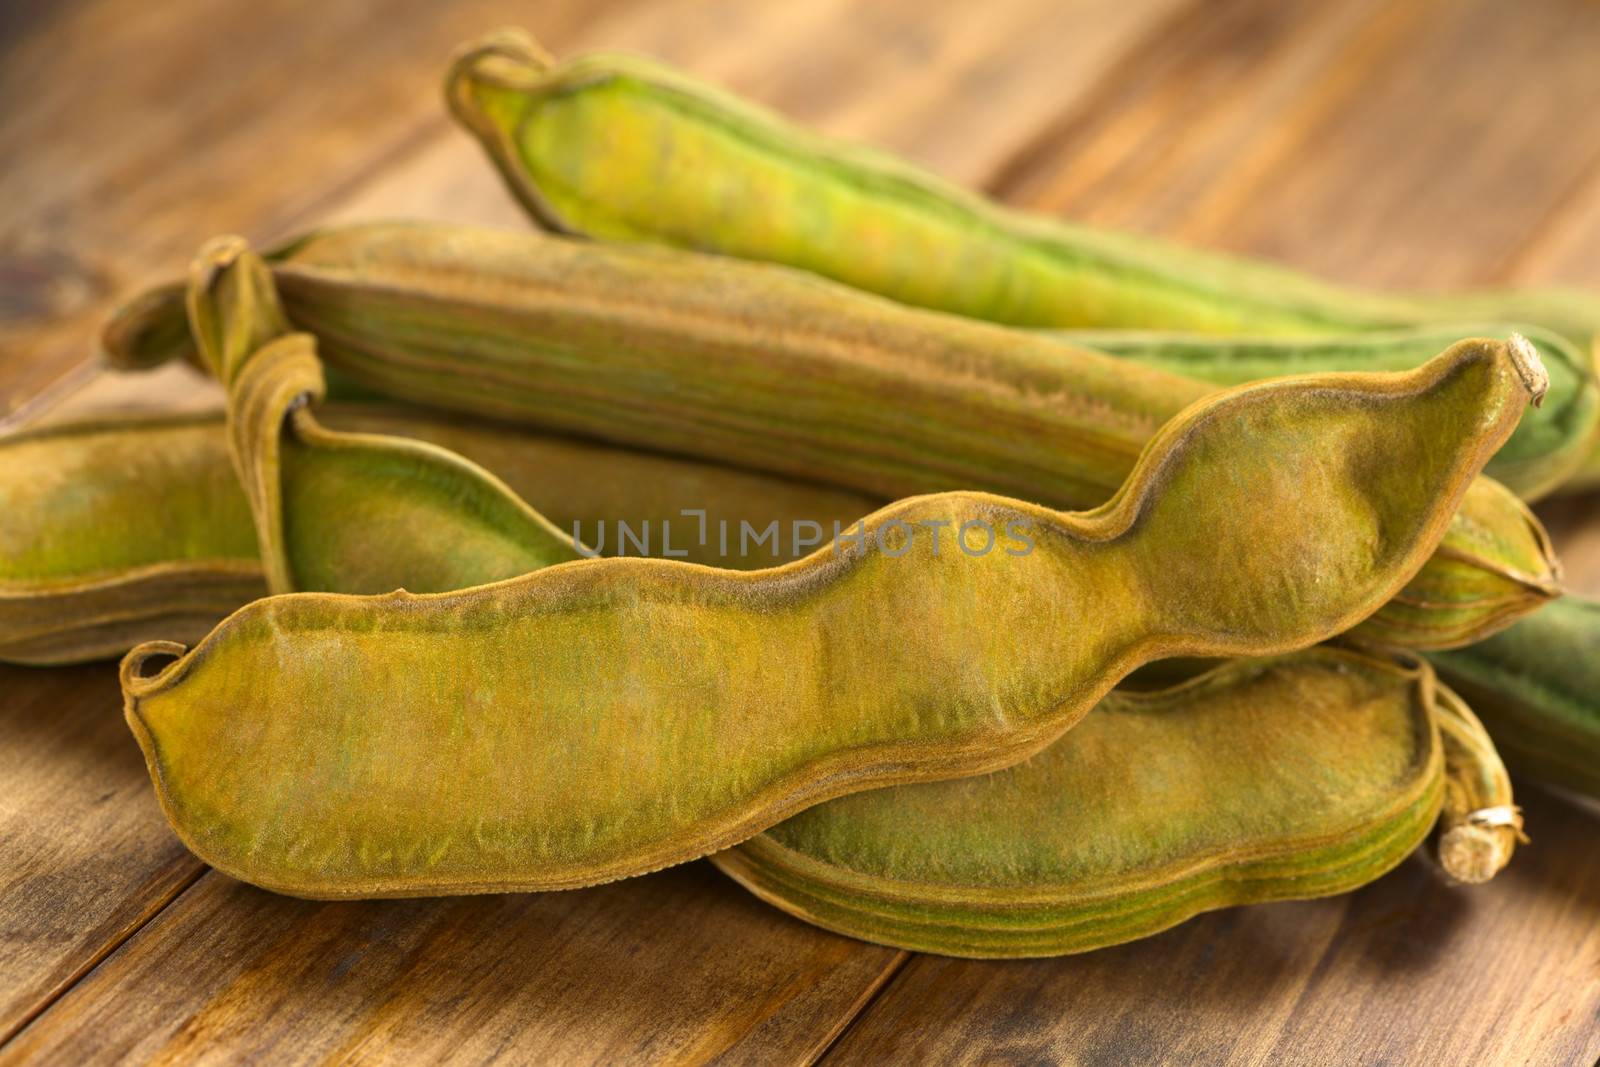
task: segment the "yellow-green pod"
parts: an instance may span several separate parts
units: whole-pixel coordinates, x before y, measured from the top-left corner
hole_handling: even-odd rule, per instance
[[[230,462],[219,419],[179,417],[131,424],[101,422],[42,430],[0,440],[0,660],[47,665],[118,655],[140,641],[161,637],[198,641],[224,614],[267,592],[258,559],[250,511]]]
[[[986,494],[958,492],[907,498],[864,519],[852,536],[782,568],[737,572],[643,558],[579,560],[453,594],[364,597],[311,593],[263,598],[230,617],[192,650],[164,641],[135,647],[122,664],[126,712],[172,826],[199,856],[225,872],[279,891],[326,898],[566,888],[636,874],[726,848],[815,803],[863,789],[976,774],[1017,763],[1056,739],[1130,671],[1156,657],[1277,654],[1340,634],[1391,597],[1436,547],[1471,482],[1540,388],[1538,359],[1524,345],[1462,343],[1413,373],[1303,377],[1221,393],[1191,407],[1159,431],[1119,493],[1097,510],[1069,514]],[[244,363],[272,370],[273,339]],[[176,656],[153,676],[146,665]]]
[[[107,415],[0,438],[0,661],[36,665],[64,664],[120,656],[137,643],[162,638],[192,644],[241,605],[266,594],[249,505],[237,481],[222,415]],[[411,438],[448,450],[490,471],[561,530],[604,555],[648,552],[736,570],[772,566],[797,557],[792,531],[847,526],[884,503],[877,498],[740,469],[483,422],[461,420],[398,405],[338,404],[318,408],[320,422],[339,433]],[[775,523],[786,534],[780,539],[737,540],[742,527],[765,531]],[[399,584],[420,588],[423,581],[408,573]]]
[[[503,30],[460,49],[445,80],[446,98],[456,116],[481,142],[511,188],[538,221],[555,230],[617,240],[651,241],[798,266],[904,302],[1022,326],[1166,329],[1229,333],[1308,333],[1474,320],[1538,323],[1586,349],[1600,330],[1600,301],[1593,294],[1555,290],[1383,296],[1332,285],[1269,265],[1005,209],[880,152],[812,134],[765,110],[646,58],[600,52],[557,63],[519,30]]]
[[[1508,783],[1488,798],[1475,787],[1498,767],[1492,748],[1453,740],[1472,733],[1471,714],[1435,685],[1430,671],[1324,647],[1280,658],[1229,662],[1177,687],[1154,692],[1113,692],[1065,738],[1023,763],[991,775],[860,793],[817,805],[712,860],[759,897],[807,921],[858,938],[921,951],[976,957],[1042,956],[1081,952],[1148,936],[1207,910],[1242,904],[1336,894],[1364,885],[1394,867],[1423,841],[1445,806],[1441,856],[1452,871],[1476,882],[1505,864],[1514,838],[1491,856],[1466,829],[1512,811]],[[1452,741],[1440,737],[1446,717]]]
[[[1015,325],[1043,327],[1153,327],[1213,332],[1293,332],[1409,323],[1407,306],[1374,298],[1359,300],[1343,290],[1260,265],[1004,210],[885,154],[810,134],[766,111],[643,57],[598,52],[555,63],[522,32],[507,29],[460,49],[446,78],[446,98],[456,116],[480,141],[533,218],[552,230],[620,241],[648,241],[795,266],[907,303]]]
[[[203,360],[229,390],[227,426],[234,466],[250,504],[263,571],[269,591],[319,590],[373,594],[406,588],[420,592],[453,590],[500,580],[580,557],[579,546],[491,473],[454,453],[417,440],[335,432],[324,427],[307,405],[322,399],[324,384],[312,337],[289,331],[270,274],[240,239],[223,237],[207,245],[193,264],[187,302],[192,334]]]

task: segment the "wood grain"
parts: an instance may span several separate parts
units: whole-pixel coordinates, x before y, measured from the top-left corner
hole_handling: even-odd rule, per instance
[[[0,178],[0,414],[82,363],[96,322],[119,292],[180,270],[199,240],[228,229],[265,242],[326,219],[412,214],[513,226],[524,223],[473,144],[447,124],[436,98],[441,59],[458,39],[520,21],[560,54],[598,45],[648,51],[834,134],[885,144],[949,176],[1050,211],[1276,257],[1356,282],[1431,285],[1552,277],[1600,284],[1600,133],[1585,113],[1599,86],[1600,9],[1579,0],[1316,4],[1309,0],[999,0],[547,2],[367,3],[84,0],[0,8],[0,99],[0,132],[17,161]],[[0,1040],[0,1061],[335,1059],[587,1062],[924,1058],[972,1061],[1593,1062],[1600,1028],[1595,814],[1549,794],[1527,797],[1534,840],[1499,882],[1469,891],[1443,886],[1420,859],[1351,898],[1217,913],[1147,942],[1075,959],[999,965],[914,957],[811,930],[753,901],[700,864],[576,894],[326,905],[271,896],[202,869],[167,832],[122,719],[110,670],[0,671],[0,856]],[[1600,592],[1600,537],[1590,501],[1558,504],[1569,574]],[[208,402],[171,374],[147,394]]]
[[[0,142],[27,147],[28,165],[0,170],[0,197],[14,223],[0,225],[0,276],[8,285],[0,313],[0,417],[62,378],[76,383],[88,373],[94,330],[114,301],[152,278],[180,271],[201,240],[226,231],[267,243],[330,217],[359,213],[421,213],[454,220],[519,225],[517,211],[465,135],[451,128],[438,97],[443,61],[455,44],[503,23],[523,23],[557,54],[597,46],[642,49],[838,133],[883,140],[961,178],[979,172],[1120,58],[1129,40],[1178,0],[1083,0],[1075,4],[1018,0],[984,6],[897,0],[862,11],[844,0],[804,3],[670,2],[659,4],[549,0],[531,9],[512,0],[319,4],[306,0],[270,0],[248,5],[212,0],[142,5],[123,0],[87,0],[17,23],[0,45],[0,98],[29,97],[30,107],[0,111]]]
[[[729,0],[664,0],[641,9],[628,9],[585,26],[560,54],[596,48],[638,51],[659,57],[828,134],[885,146],[956,181],[980,182],[1066,102],[1078,98],[1136,47],[1145,32],[1178,6],[1179,0],[1076,0],[1010,0],[977,8],[948,0],[891,0],[865,8],[836,0],[802,4],[752,4]],[[448,128],[326,208],[325,216],[336,219],[408,214],[518,226],[524,219],[466,134]]]
[[[990,182],[991,190],[1021,205],[1281,260],[1330,277],[1371,285],[1440,288],[1502,281],[1523,247],[1572,196],[1600,162],[1600,130],[1588,115],[1600,93],[1600,65],[1592,61],[1600,35],[1600,8],[1583,0],[1554,0],[1523,6],[1515,19],[1496,1],[1324,4],[1308,0],[1280,4],[1225,0],[1191,7],[1166,37],[1152,43]]]
[[[0,665],[0,783],[0,970],[0,1043],[5,1040],[200,874],[204,868],[169,832],[154,800],[139,752],[130,745],[115,674],[103,667],[39,670]]]
[[[441,65],[457,40],[530,12],[511,0],[465,0],[461,2],[317,3],[312,0],[190,0],[156,5],[113,0],[54,5],[15,25],[0,45],[0,99],[28,104],[0,109],[0,139],[17,165],[0,168],[0,202],[8,207],[0,231],[0,277],[6,284],[0,315],[0,416],[79,366],[94,352],[94,329],[112,300],[159,273],[181,270],[202,240],[229,231],[263,242],[310,223],[329,199],[337,199],[447,127],[437,96]],[[565,44],[575,26],[608,6],[583,0],[547,0],[535,12],[538,30],[557,47]]]
[[[650,876],[576,892],[385,902],[337,903],[294,901],[210,873],[0,1053],[0,1062],[242,1060],[422,1062],[485,1061],[508,1054],[520,1062],[768,1062],[808,1058],[819,1052],[898,961],[899,953],[827,934],[774,914],[701,862]]]
[[[1448,886],[1429,860],[1416,856],[1376,883],[1345,897],[1214,912],[1152,939],[1077,957],[1027,962],[963,961],[916,955],[833,1048],[828,1064],[899,1062],[1136,1064],[1158,1062],[1293,1064],[1363,1063],[1592,1064],[1600,1052],[1600,857],[1588,844],[1595,817],[1552,795],[1529,790],[1523,798],[1536,839],[1494,883],[1480,887]]]

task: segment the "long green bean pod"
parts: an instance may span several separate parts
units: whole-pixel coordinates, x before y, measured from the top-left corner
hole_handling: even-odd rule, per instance
[[[1342,334],[1444,323],[1529,323],[1567,338],[1583,373],[1585,430],[1593,430],[1595,398],[1589,354],[1600,330],[1600,296],[1557,290],[1385,296],[1338,286],[1270,265],[1006,209],[878,152],[808,133],[764,110],[647,59],[599,52],[556,63],[522,32],[508,29],[463,47],[450,67],[444,90],[453,113],[476,138],[534,219],[554,231],[620,241],[645,241],[791,265],[911,304],[1019,326],[1270,335]],[[1528,487],[1506,470],[1493,472],[1523,492],[1544,491],[1584,466],[1579,484],[1600,480],[1600,461],[1587,437],[1588,451],[1534,475]],[[1363,369],[1355,355],[1351,364],[1317,369]]]

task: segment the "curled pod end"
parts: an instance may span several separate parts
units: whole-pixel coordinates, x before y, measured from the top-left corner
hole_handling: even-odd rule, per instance
[[[1471,884],[1488,881],[1509,862],[1517,844],[1526,841],[1521,810],[1513,801],[1510,779],[1487,731],[1465,702],[1446,685],[1434,682],[1436,720],[1443,747],[1445,771],[1445,794],[1441,809],[1438,859],[1447,874],[1458,881]]]
[[[448,67],[443,86],[447,106],[457,121],[479,141],[508,187],[539,224],[556,232],[572,232],[530,177],[520,155],[515,133],[542,87],[546,86],[555,61],[521,28],[503,28],[459,48]]]
[[[208,240],[202,245],[191,264],[191,279],[194,284],[209,288],[221,272],[229,268],[250,251],[249,243],[242,237],[237,235],[219,235]]]
[[[1515,369],[1529,393],[1532,405],[1540,408],[1549,387],[1549,376],[1534,346],[1522,334],[1512,333],[1508,340],[1507,345]]]
[[[449,63],[445,80],[446,94],[453,108],[461,98],[462,91],[474,81],[509,89],[526,89],[536,84],[538,79],[554,65],[554,59],[531,35],[519,27],[502,27],[458,48]]]
[[[1439,839],[1438,852],[1441,865],[1451,878],[1467,884],[1477,884],[1489,881],[1509,862],[1516,843],[1527,840],[1523,833],[1520,809],[1512,805],[1474,811],[1462,822],[1445,831]]]
[[[132,699],[148,692],[158,684],[165,670],[154,675],[145,675],[144,665],[153,658],[170,658],[176,661],[188,651],[187,646],[177,642],[164,640],[154,640],[137,645],[124,656],[119,667],[119,680],[124,695]]]

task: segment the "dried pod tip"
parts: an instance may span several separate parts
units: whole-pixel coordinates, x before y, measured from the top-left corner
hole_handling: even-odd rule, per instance
[[[1515,841],[1526,842],[1520,808],[1509,805],[1472,811],[1465,820],[1443,833],[1438,846],[1439,860],[1448,875],[1459,882],[1477,884],[1489,881],[1508,863]]]
[[[151,676],[144,675],[144,667],[147,661],[153,658],[180,658],[188,651],[187,646],[177,642],[161,640],[145,642],[136,646],[125,655],[119,666],[119,673],[122,690],[126,693],[134,695],[147,691],[159,675]]]
[[[1522,335],[1514,333],[1508,339],[1507,346],[1515,368],[1530,396],[1532,405],[1537,408],[1541,406],[1549,385],[1548,374],[1534,346]]]
[[[554,59],[525,31],[517,27],[507,27],[492,32],[459,48],[451,59],[446,79],[447,94],[453,101],[460,86],[471,80],[478,80],[504,88],[514,89],[527,87],[554,65]]]

